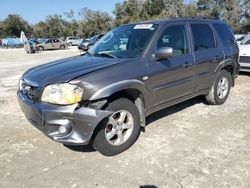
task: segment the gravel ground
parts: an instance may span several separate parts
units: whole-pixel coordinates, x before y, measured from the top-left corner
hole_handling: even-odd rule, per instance
[[[80,54],[78,50],[73,47],[62,51],[48,51],[30,55],[26,54],[23,49],[0,49],[0,133],[0,187],[98,187],[102,188],[107,187],[214,187],[250,187],[250,83],[250,74],[241,74],[236,81],[236,85],[231,91],[230,96],[225,104],[220,106],[208,106],[202,97],[196,98],[163,110],[148,117],[147,122],[146,132],[142,133],[135,145],[125,152],[117,156],[111,157],[103,156],[88,146],[67,148],[50,140],[28,123],[17,104],[16,94],[17,82],[22,73],[29,68],[49,61]]]

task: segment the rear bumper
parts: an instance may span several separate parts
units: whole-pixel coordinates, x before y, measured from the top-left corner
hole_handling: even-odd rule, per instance
[[[240,63],[240,71],[245,72],[250,72],[250,63]]]
[[[89,49],[87,47],[83,46],[78,46],[79,51],[80,50],[87,51]]]
[[[81,44],[82,45],[78,45],[78,49],[80,49],[86,51],[88,50],[88,46]]]
[[[34,103],[28,99],[25,95],[22,95],[22,93],[18,92],[18,98],[19,104],[24,114],[31,124],[41,131],[47,136],[53,140],[64,144],[73,145],[84,145],[88,144],[91,138],[96,127],[105,117],[109,116],[112,112],[101,110],[92,109],[84,107],[78,108],[78,105],[76,104],[65,106],[52,105],[50,104],[39,102],[41,103]]]
[[[250,56],[240,56],[240,63],[239,61],[240,65],[240,71],[245,72],[250,72]]]

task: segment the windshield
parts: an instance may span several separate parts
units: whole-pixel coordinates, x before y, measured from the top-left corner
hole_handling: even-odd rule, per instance
[[[250,43],[250,37],[248,37],[244,39],[241,44],[244,45],[249,45]]]
[[[94,40],[98,37],[96,36],[97,35],[93,36],[90,40]]]
[[[140,56],[143,52],[144,51],[156,30],[157,29],[157,25],[153,24],[132,24],[130,25],[122,26],[114,29],[105,35],[90,49],[89,53],[94,56],[98,56],[118,58],[132,58]]]

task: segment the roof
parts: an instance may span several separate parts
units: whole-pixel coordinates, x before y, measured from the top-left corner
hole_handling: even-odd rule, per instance
[[[166,19],[152,20],[137,22],[125,24],[125,25],[136,24],[146,24],[144,23],[151,24],[160,24],[158,25],[162,24],[174,22],[191,22],[195,21],[204,22],[209,22],[216,23],[214,22],[221,23],[225,23],[221,20],[209,18],[174,18],[172,19]]]

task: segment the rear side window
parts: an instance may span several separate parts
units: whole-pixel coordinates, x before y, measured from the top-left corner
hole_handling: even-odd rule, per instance
[[[234,37],[228,26],[225,24],[213,24],[214,27],[219,36],[224,47],[228,47],[232,46],[235,42]]]
[[[55,43],[59,43],[60,41],[57,39],[53,39],[54,44]]]
[[[210,49],[215,47],[215,43],[214,39],[213,32],[209,26],[210,25],[204,24],[191,24],[191,28],[193,36],[195,51],[200,51]]]

